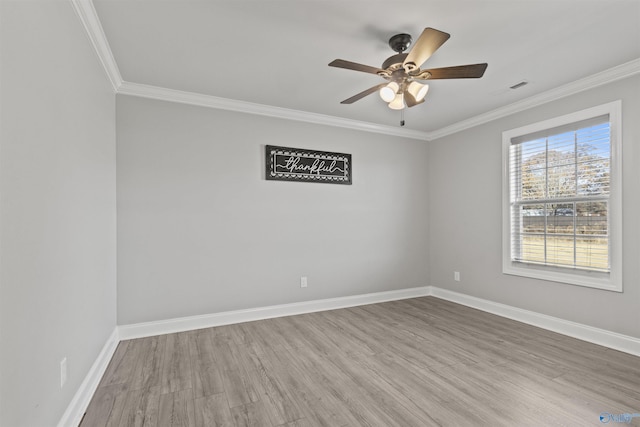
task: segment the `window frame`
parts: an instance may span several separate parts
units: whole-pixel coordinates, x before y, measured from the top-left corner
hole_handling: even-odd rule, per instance
[[[622,113],[621,100],[612,102],[502,132],[502,214],[503,238],[502,247],[503,257],[502,270],[504,274],[519,276],[612,291],[623,292],[622,267],[622,140]],[[519,261],[512,261],[511,252],[512,237],[511,232],[511,215],[509,153],[513,139],[530,134],[601,116],[609,115],[611,152],[610,165],[609,228],[609,244],[610,272],[600,272],[583,269],[576,269],[528,263]]]

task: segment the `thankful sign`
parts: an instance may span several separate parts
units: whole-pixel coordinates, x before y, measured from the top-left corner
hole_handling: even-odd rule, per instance
[[[265,150],[266,156],[266,180],[273,180],[319,182],[352,185],[351,177],[352,167],[350,154],[336,153],[267,145]]]

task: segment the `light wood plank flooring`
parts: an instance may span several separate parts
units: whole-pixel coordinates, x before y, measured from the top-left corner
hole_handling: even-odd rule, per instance
[[[431,297],[427,297],[233,325],[121,342],[80,426],[332,426],[576,426],[601,425],[599,414],[640,413],[640,358]],[[631,425],[640,425],[640,418],[633,418]]]

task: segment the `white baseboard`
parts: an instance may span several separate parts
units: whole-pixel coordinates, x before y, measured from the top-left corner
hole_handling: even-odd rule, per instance
[[[558,318],[534,312],[432,286],[425,286],[398,290],[287,304],[232,311],[118,326],[120,340],[138,338],[205,328],[273,318],[356,306],[426,296],[432,296],[470,307],[596,344],[635,355],[640,357],[640,339]]]
[[[425,286],[398,290],[294,303],[218,313],[118,326],[110,336],[68,407],[57,427],[78,426],[120,340],[138,338],[265,319],[302,314],[425,296],[431,296],[477,309],[548,330],[634,355],[640,356],[640,339],[510,306],[432,286]]]
[[[212,327],[293,315],[330,310],[390,301],[426,296],[430,294],[430,287],[418,287],[412,288],[350,296],[255,308],[179,318],[119,326],[120,339],[131,339]]]
[[[581,324],[495,302],[431,286],[429,294],[435,297],[484,311],[490,313],[572,337],[634,355],[640,356],[640,339],[633,337]]]
[[[92,397],[97,389],[100,381],[103,376],[120,340],[118,329],[116,326],[106,342],[82,383],[81,384],[57,425],[59,427],[67,427],[79,425]]]

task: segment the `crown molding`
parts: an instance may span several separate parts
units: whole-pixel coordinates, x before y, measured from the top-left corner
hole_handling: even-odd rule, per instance
[[[508,116],[520,112],[590,89],[617,81],[640,73],[640,58],[639,58],[590,76],[522,100],[470,118],[439,129],[431,132],[427,132],[427,140],[434,140],[449,135]]]
[[[395,136],[426,141],[428,136],[427,132],[376,124],[314,113],[242,101],[190,92],[182,91],[160,87],[128,82],[123,82],[117,92],[119,94],[173,102],[204,107],[245,113],[317,124]]]
[[[471,128],[593,88],[635,75],[640,73],[640,58],[576,81],[516,102],[433,131],[428,132],[383,125],[302,111],[212,96],[129,82],[123,80],[94,6],[92,0],[69,0],[79,18],[116,93],[121,94],[239,112],[369,132],[420,140],[430,141]]]
[[[193,105],[298,121],[401,137],[425,141],[427,137],[427,132],[376,124],[297,110],[247,102],[153,86],[128,82],[123,80],[94,6],[92,0],[70,0],[72,6],[78,16],[111,83],[116,93],[121,94]]]
[[[72,6],[79,18],[107,75],[107,76],[113,87],[116,93],[123,83],[119,69],[113,55],[94,6],[92,0],[70,0]]]

